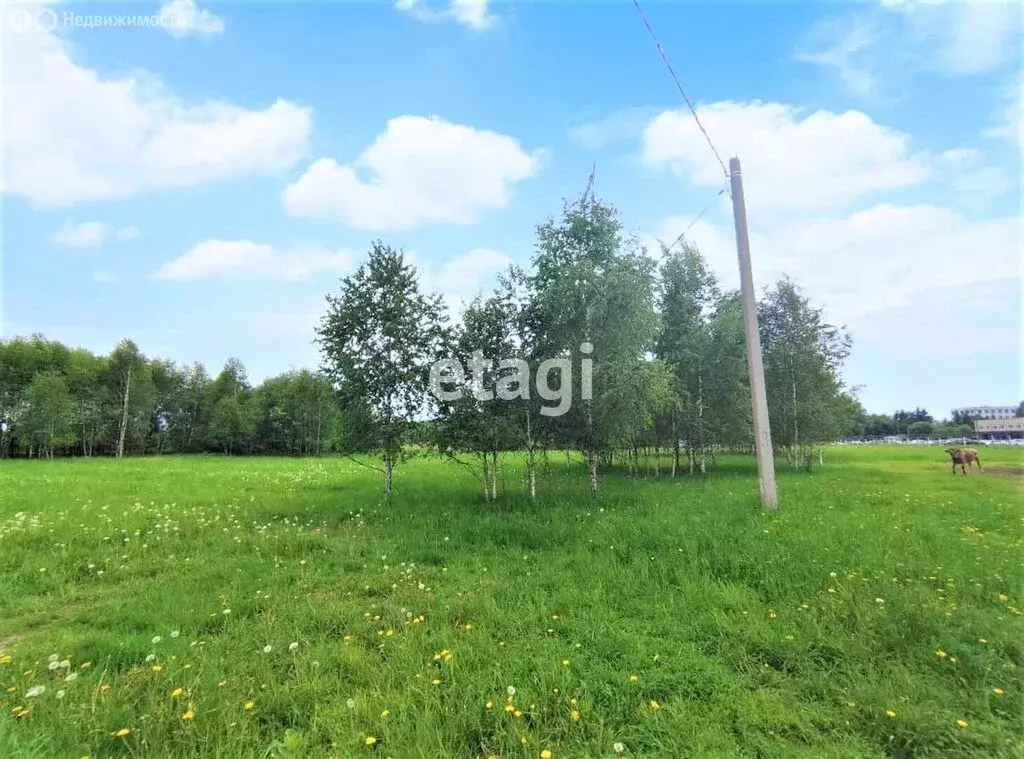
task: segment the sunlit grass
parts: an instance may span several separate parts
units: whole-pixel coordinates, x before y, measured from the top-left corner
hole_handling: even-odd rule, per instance
[[[0,755],[49,757],[326,756],[456,757],[747,756],[1013,756],[1022,739],[1021,480],[998,474],[952,476],[940,448],[849,448],[828,450],[825,468],[810,475],[780,475],[781,510],[772,516],[758,512],[752,461],[726,458],[707,479],[605,477],[596,501],[587,496],[584,472],[554,453],[538,485],[539,503],[524,500],[520,470],[506,461],[501,501],[487,507],[476,484],[457,466],[422,458],[398,468],[392,504],[380,504],[377,474],[346,460],[184,458],[0,463]],[[1019,452],[984,450],[984,464],[1021,464]]]

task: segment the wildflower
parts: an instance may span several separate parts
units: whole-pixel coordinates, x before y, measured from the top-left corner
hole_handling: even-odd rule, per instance
[[[389,715],[390,713],[388,709],[384,709],[381,714],[381,719],[386,719]]]
[[[162,665],[158,664],[154,664],[152,667],[152,672],[157,673],[161,672],[163,668]]]
[[[31,698],[40,696],[44,693],[46,689],[44,685],[37,685],[28,689],[25,695],[26,698]]]
[[[55,695],[57,699],[62,699],[66,696],[66,691],[64,690],[58,690]]]
[[[182,720],[186,721],[190,721],[194,719],[194,707],[192,703],[190,703],[187,710],[181,716]]]
[[[569,660],[563,660],[562,662],[562,666],[567,667],[571,664],[570,663]]]
[[[228,615],[231,613],[231,609],[230,608],[226,608],[222,610],[222,614],[224,615]]]
[[[115,731],[112,735],[116,737],[122,738],[128,736],[131,732],[130,728],[124,727]]]
[[[893,710],[886,710],[885,715],[886,717],[890,718],[894,718],[897,716],[895,711]]]
[[[999,594],[999,600],[1004,602],[1008,600],[1008,598],[1006,594]]]
[[[513,711],[513,716],[516,718],[520,718],[522,715],[522,711],[517,709]]]
[[[491,701],[487,701],[485,705],[486,710],[487,709],[489,709],[493,708],[493,702]]]
[[[432,684],[436,686],[441,684],[441,680],[439,679],[434,679],[430,682],[432,682]]]
[[[885,603],[885,600],[881,598],[876,598],[875,601],[877,604],[881,604],[880,605]]]
[[[367,736],[364,741],[366,746],[371,747],[377,744],[378,740],[375,736]]]
[[[573,721],[579,721],[580,719],[580,712],[576,710],[570,711],[570,715]]]
[[[0,664],[8,664],[12,662],[12,658],[9,654],[0,655]]]
[[[981,644],[987,644],[987,639],[983,638],[979,638],[978,641]]]
[[[1005,691],[1003,689],[999,688],[993,688],[991,692],[995,695],[1000,696],[1004,695]]]
[[[88,662],[85,662],[80,665],[80,669],[87,669],[91,668],[92,664],[91,661],[86,661]]]
[[[963,729],[967,727],[968,726],[968,722],[967,721],[962,719],[957,719],[956,722],[957,727]]]
[[[252,710],[255,706],[255,702],[251,700],[245,702],[243,706],[243,710],[248,711]]]
[[[639,677],[635,674],[631,674],[629,677],[630,682],[631,681],[638,681]]]
[[[349,698],[346,703],[348,709],[350,710],[354,710],[356,706],[356,702],[353,698]]]
[[[540,759],[552,759],[553,754],[549,749],[543,749],[540,754]]]
[[[506,690],[507,690],[507,692],[510,697],[515,696],[516,692],[516,690],[514,686],[509,685]]]
[[[620,754],[625,752],[625,748],[624,744],[620,742],[615,742],[612,747],[614,753]]]
[[[59,662],[59,658],[60,658],[58,654],[55,653],[48,656],[48,662],[53,663]]]
[[[947,656],[946,652],[942,650],[937,650],[935,653],[936,656],[941,659],[945,659]]]
[[[171,692],[171,698],[178,698],[182,696],[184,692],[184,688],[178,687]]]
[[[70,683],[77,679],[79,673],[73,672],[71,673],[70,673],[64,678],[66,682]]]
[[[150,653],[152,654],[147,655],[146,659],[144,660],[148,663],[154,661],[156,657],[155,654]]]
[[[652,699],[650,702],[650,708],[653,710],[658,710],[660,709],[660,705],[657,701]]]
[[[55,661],[51,661],[48,665],[48,670],[52,672],[56,671],[59,667],[59,662]]]
[[[155,645],[160,643],[162,639],[161,636],[157,635],[152,638],[152,643]]]
[[[272,651],[272,646],[270,644],[263,646],[263,651],[266,655]]]
[[[181,635],[179,630],[175,630],[170,632],[170,637],[173,638],[177,638]]]
[[[298,642],[292,642],[289,646],[289,651],[295,651],[299,646]]]

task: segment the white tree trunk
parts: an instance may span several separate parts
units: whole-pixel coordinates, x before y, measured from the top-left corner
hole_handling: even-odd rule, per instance
[[[531,417],[529,407],[526,410],[526,427],[528,455],[527,465],[528,471],[528,483],[531,501],[536,500],[535,456],[531,425]]]
[[[596,495],[598,487],[597,468],[597,460],[593,450],[587,450],[587,462],[590,490],[592,495]]]
[[[386,499],[390,499],[392,491],[392,456],[390,451],[386,451],[384,457],[384,494]]]
[[[126,378],[121,421],[119,432],[117,452],[117,457],[120,458],[124,456],[124,451],[128,417],[128,409],[132,368],[129,366]]]

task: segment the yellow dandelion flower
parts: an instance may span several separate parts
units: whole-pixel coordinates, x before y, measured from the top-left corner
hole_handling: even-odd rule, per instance
[[[886,710],[885,715],[886,717],[890,718],[894,718],[897,716],[895,711],[893,710]]]
[[[365,746],[371,747],[377,744],[378,740],[376,737],[371,735],[372,736],[367,736],[364,740]]]
[[[941,650],[936,650],[935,654],[938,658],[943,659],[947,657],[947,655],[945,651]]]
[[[771,610],[773,611],[769,611],[768,616],[771,619],[775,619],[777,615],[775,611]]]
[[[540,759],[552,759],[553,754],[549,749],[543,749],[540,754]]]
[[[504,708],[505,711],[510,713],[514,711],[515,711],[515,707],[512,703],[508,703]]]
[[[516,718],[520,718],[522,715],[522,711],[517,709],[513,712],[513,716]]]
[[[194,719],[194,711],[192,706],[190,703],[188,710],[182,714],[182,720],[186,721],[190,721]]]
[[[652,699],[650,702],[650,708],[653,710],[658,710],[660,709],[660,705],[657,701]]]
[[[571,699],[570,700],[570,704],[574,706],[578,704],[577,699],[573,698]]]
[[[957,719],[956,722],[957,727],[963,729],[967,727],[968,726],[968,722],[967,721],[962,719]]]
[[[113,734],[114,737],[127,737],[131,732],[131,728],[124,727],[115,731]]]
[[[978,641],[978,643],[983,644],[987,644],[987,639],[983,638],[979,638]]]
[[[472,629],[472,623],[466,623],[464,628],[467,632],[468,631]]]
[[[579,721],[580,719],[580,712],[576,710],[570,711],[570,715],[573,721]]]
[[[251,701],[246,701],[243,706],[243,710],[248,711],[253,709],[255,705],[255,702],[250,700]]]
[[[1008,598],[1006,594],[999,594],[999,600],[1004,602],[1008,600]]]
[[[12,658],[9,654],[5,654],[0,657],[0,664],[11,664]]]
[[[432,682],[432,684],[436,686],[441,684],[441,680],[439,679],[434,679],[430,682]]]
[[[1000,696],[1004,695],[1005,691],[1003,689],[999,688],[993,688],[991,692],[995,695]]]
[[[86,661],[80,665],[81,670],[82,669],[87,669],[91,668],[92,664],[92,662],[90,661]]]
[[[152,666],[152,670],[154,673],[158,673],[162,671],[163,668],[162,665],[156,664]]]
[[[493,702],[491,701],[487,701],[485,705],[486,710],[487,709],[491,709],[493,706]]]
[[[631,674],[630,676],[629,674],[629,680],[632,681],[638,681],[639,677],[635,674]]]
[[[562,666],[564,667],[568,667],[570,664],[569,660],[563,660],[562,662]]]
[[[381,714],[381,719],[386,719],[389,715],[390,713],[388,709],[384,709]]]
[[[105,683],[101,683],[100,686],[100,691],[101,693],[105,693],[109,691],[111,687],[109,684]]]
[[[177,698],[182,696],[184,692],[183,688],[179,687],[174,689],[171,693],[171,698]]]
[[[226,680],[220,680],[218,683],[218,687],[222,687],[226,685]]]

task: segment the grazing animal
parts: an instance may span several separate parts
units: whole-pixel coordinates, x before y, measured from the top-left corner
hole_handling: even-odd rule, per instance
[[[973,465],[976,462],[980,471],[984,472],[980,459],[976,450],[972,448],[950,448],[945,451],[950,454],[952,459],[952,472],[955,476],[956,467],[959,465],[963,474],[966,475],[966,466],[970,466],[973,471]]]

